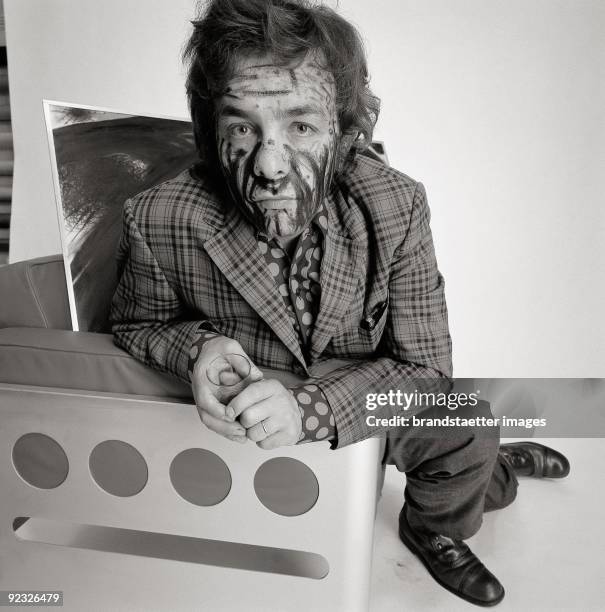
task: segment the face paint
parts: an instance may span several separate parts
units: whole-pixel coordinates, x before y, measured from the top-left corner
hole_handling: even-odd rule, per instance
[[[334,168],[336,146],[339,137],[335,103],[334,77],[321,67],[317,57],[310,55],[296,67],[275,66],[269,56],[257,56],[241,59],[217,104],[217,132],[219,157],[231,194],[251,223],[270,237],[294,237],[302,232],[318,209],[329,187]]]

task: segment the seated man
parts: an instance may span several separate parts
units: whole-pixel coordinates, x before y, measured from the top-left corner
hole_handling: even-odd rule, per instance
[[[381,432],[387,437],[384,461],[407,473],[406,501],[399,518],[401,538],[441,585],[470,602],[492,606],[504,597],[504,588],[462,541],[479,530],[483,511],[508,505],[516,496],[516,472],[539,477],[565,476],[569,467],[564,457],[548,448],[529,444],[508,445],[499,452],[497,430],[490,436],[468,428],[426,436],[413,426],[383,431],[366,427],[365,400],[367,393],[451,382],[451,348],[442,276],[438,273],[429,225],[429,212],[423,186],[405,175],[359,153],[371,140],[380,105],[369,89],[366,62],[358,32],[332,10],[290,0],[214,0],[196,22],[184,56],[189,62],[187,90],[200,161],[194,168],[129,200],[125,205],[123,234],[119,251],[120,281],[113,300],[112,317],[116,343],[150,366],[190,381],[203,424],[215,432],[237,442],[255,441],[263,449],[327,439],[336,449]],[[252,362],[251,383],[225,406],[207,377],[208,366],[217,356],[243,354]],[[264,379],[259,367],[285,370],[301,375],[302,385],[288,390],[278,380]],[[308,380],[318,365],[331,359],[347,360],[345,365]]]

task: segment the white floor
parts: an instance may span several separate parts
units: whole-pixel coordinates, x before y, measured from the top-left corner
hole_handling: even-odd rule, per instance
[[[601,521],[605,513],[605,439],[553,439],[539,441],[554,447],[566,454],[571,464],[571,474],[564,480],[521,479],[517,500],[510,506],[502,510],[486,514],[482,528],[468,543],[476,554],[499,579],[506,589],[505,600],[494,609],[500,612],[538,612],[555,610],[593,612],[605,610],[605,529]],[[454,596],[434,582],[422,565],[400,542],[397,533],[397,517],[403,501],[404,476],[389,465],[376,522],[372,588],[370,612],[435,611],[455,612],[481,609]]]

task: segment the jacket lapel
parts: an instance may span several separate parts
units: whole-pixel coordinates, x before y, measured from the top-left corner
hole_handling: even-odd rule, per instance
[[[336,203],[331,197],[328,206],[329,220],[320,272],[321,292],[320,306],[311,340],[311,360],[314,361],[323,351],[333,336],[337,325],[345,314],[353,298],[358,282],[359,272],[364,269],[361,263],[366,255],[363,241],[350,238],[349,236],[364,235],[358,220],[351,218],[342,221],[336,213]]]
[[[292,326],[281,297],[277,291],[274,281],[258,248],[252,229],[240,215],[233,212],[227,217],[225,227],[204,243],[205,250],[232,285],[236,288],[245,300],[272,329],[284,344],[306,369],[306,364],[295,332]]]

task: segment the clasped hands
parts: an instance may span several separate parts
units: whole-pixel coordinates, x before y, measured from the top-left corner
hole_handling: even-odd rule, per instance
[[[274,379],[264,379],[261,371],[255,366],[237,341],[223,336],[218,336],[204,343],[194,369],[192,380],[192,388],[195,401],[201,420],[209,429],[233,441],[244,443],[249,439],[255,442],[260,448],[268,450],[283,446],[296,444],[299,440],[302,429],[302,419],[296,400],[282,383]],[[207,375],[209,365],[217,358],[230,354],[237,354],[246,357],[251,365],[247,380],[250,383],[226,404],[221,402],[219,387],[211,383]]]

